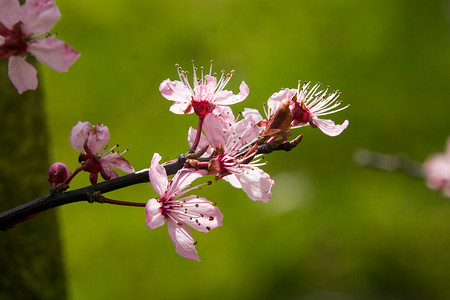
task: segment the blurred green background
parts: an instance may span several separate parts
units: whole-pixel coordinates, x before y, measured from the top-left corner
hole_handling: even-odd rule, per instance
[[[268,154],[265,169],[276,180],[271,201],[267,204],[250,201],[243,192],[223,181],[201,190],[201,195],[216,202],[224,215],[224,225],[207,234],[193,232],[202,263],[188,261],[177,255],[165,228],[146,229],[144,209],[109,205],[78,203],[59,208],[71,300],[98,299],[450,299],[450,203],[439,192],[429,190],[423,181],[397,172],[387,172],[358,166],[353,160],[353,153],[361,148],[392,154],[403,153],[420,162],[433,152],[442,152],[450,129],[449,111],[450,77],[450,3],[446,1],[263,1],[212,0],[208,1],[154,1],[81,0],[57,2],[63,17],[52,32],[82,53],[78,62],[65,74],[41,67],[51,138],[52,160],[65,162],[72,170],[77,166],[77,153],[69,145],[69,132],[78,120],[107,124],[112,135],[111,143],[130,148],[126,156],[137,170],[148,167],[153,153],[158,151],[166,161],[187,150],[187,129],[198,124],[194,115],[178,116],[169,112],[170,103],[159,94],[158,86],[165,78],[177,79],[175,63],[190,70],[192,61],[209,68],[209,59],[215,59],[214,70],[236,71],[227,88],[236,92],[242,80],[250,86],[250,94],[246,101],[232,107],[235,112],[251,107],[260,109],[269,96],[283,87],[296,89],[298,80],[318,81],[342,92],[341,98],[351,108],[330,117],[338,123],[348,118],[350,125],[339,137],[331,138],[309,127],[295,132],[305,134],[302,142],[293,152]],[[148,183],[109,194],[112,199],[142,202],[157,195]],[[87,174],[80,174],[72,187],[88,185]]]

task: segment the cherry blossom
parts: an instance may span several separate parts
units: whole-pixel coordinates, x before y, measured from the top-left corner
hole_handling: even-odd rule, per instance
[[[193,88],[189,82],[187,72],[177,65],[177,69],[180,81],[172,81],[168,78],[162,82],[159,89],[162,95],[167,99],[174,102],[170,109],[173,113],[180,114],[186,114],[195,112],[200,118],[204,118],[207,114],[212,113],[219,115],[223,115],[225,118],[229,116],[229,111],[224,109],[225,106],[237,103],[242,101],[249,95],[249,89],[247,85],[244,81],[240,84],[240,92],[236,95],[232,92],[224,89],[227,84],[233,75],[233,72],[225,74],[224,70],[218,81],[215,76],[211,75],[212,65],[208,75],[203,75],[203,66],[201,69],[201,78],[197,78],[197,68],[194,67],[193,74]]]
[[[163,225],[167,219],[167,227],[170,238],[176,248],[176,252],[187,259],[199,261],[199,257],[195,247],[196,243],[193,238],[192,234],[187,225],[201,232],[208,232],[213,229],[222,225],[223,216],[217,207],[211,202],[204,198],[193,195],[181,198],[184,194],[200,186],[190,187],[192,182],[199,177],[206,175],[207,170],[197,170],[184,168],[178,171],[171,180],[168,180],[166,171],[163,166],[159,165],[161,158],[160,154],[155,153],[152,159],[149,171],[149,176],[151,184],[160,197],[151,199],[146,203],[146,224],[148,228],[154,229]]]
[[[441,189],[443,193],[446,197],[450,197],[450,137],[447,141],[446,152],[432,155],[425,161],[422,167],[425,176],[427,181],[428,186],[433,189]]]
[[[207,140],[214,149],[213,155],[217,156],[211,160],[208,167],[209,172],[215,174],[216,180],[223,179],[227,181],[234,187],[243,189],[250,199],[266,202],[272,197],[271,190],[274,182],[269,175],[258,167],[265,164],[260,162],[260,157],[257,153],[257,148],[256,141],[261,129],[252,118],[245,118],[230,125],[230,129],[223,131],[222,120],[214,115],[208,115],[205,119],[205,124],[203,128]]]
[[[128,173],[134,172],[134,169],[127,160],[122,157],[123,153],[120,154],[114,151],[117,145],[106,151],[106,145],[110,138],[108,127],[102,124],[93,125],[88,122],[78,122],[71,131],[70,140],[72,147],[80,153],[79,160],[82,165],[79,169],[90,173],[90,180],[92,184],[96,184],[97,182],[99,172],[106,181],[118,177],[118,174],[110,168],[115,168]]]
[[[340,125],[329,119],[322,119],[318,117],[341,111],[349,106],[339,107],[342,103],[336,99],[341,95],[337,90],[328,95],[328,88],[322,91],[317,91],[321,86],[319,83],[310,88],[310,81],[302,85],[299,81],[298,89],[284,89],[272,95],[267,102],[269,110],[269,115],[276,111],[280,105],[288,100],[292,118],[292,129],[309,125],[319,128],[324,133],[330,136],[336,136],[346,129],[349,123],[347,119]]]
[[[57,22],[61,15],[53,0],[27,0],[25,4],[21,6],[17,0],[2,0],[0,3],[0,58],[9,58],[8,67],[8,74],[12,83],[17,89],[20,94],[27,90],[35,90],[37,86],[37,71],[31,64],[26,61],[26,55],[30,54],[51,68],[59,72],[66,72],[71,65],[79,58],[80,54],[60,40],[53,38],[48,32]]]

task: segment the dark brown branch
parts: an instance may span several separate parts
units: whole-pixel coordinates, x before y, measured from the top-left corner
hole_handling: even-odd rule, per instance
[[[144,170],[139,172],[130,174],[114,179],[106,181],[93,185],[78,189],[57,194],[51,193],[39,198],[9,210],[0,214],[0,230],[4,231],[10,228],[31,216],[46,210],[67,204],[82,201],[86,201],[90,202],[92,194],[96,192],[102,194],[129,186],[141,183],[149,182],[148,171]],[[168,175],[174,174],[183,167],[185,160],[184,155],[180,155],[179,159],[164,164],[164,166]]]
[[[11,228],[16,224],[26,220],[35,215],[46,210],[71,203],[85,201],[92,203],[93,195],[99,195],[136,184],[149,182],[148,170],[143,170],[138,172],[130,174],[75,190],[69,191],[64,191],[68,186],[55,187],[51,189],[51,193],[19,206],[11,209],[0,214],[0,230],[4,231]],[[301,135],[291,141],[286,141],[280,140],[258,146],[257,154],[266,154],[280,150],[289,151],[295,147],[301,141],[302,137]],[[177,159],[163,164],[168,175],[173,175],[184,166],[186,159],[185,155],[183,154]],[[109,203],[107,200],[103,203]]]

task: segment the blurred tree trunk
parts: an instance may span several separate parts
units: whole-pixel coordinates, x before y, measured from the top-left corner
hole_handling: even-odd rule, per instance
[[[34,199],[49,192],[49,184],[47,180],[49,140],[48,136],[40,83],[36,91],[28,91],[20,95],[10,81],[7,75],[7,59],[2,59],[0,65],[0,210],[4,211]],[[0,232],[0,299],[66,299],[65,282],[58,225],[54,209],[42,213],[32,219],[20,224],[5,232]]]

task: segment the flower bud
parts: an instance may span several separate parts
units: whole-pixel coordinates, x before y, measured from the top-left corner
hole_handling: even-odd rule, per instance
[[[52,184],[50,185],[55,186],[59,184],[64,183],[71,173],[67,167],[66,166],[66,165],[60,162],[57,162],[52,164],[49,168],[48,175],[48,181]]]

